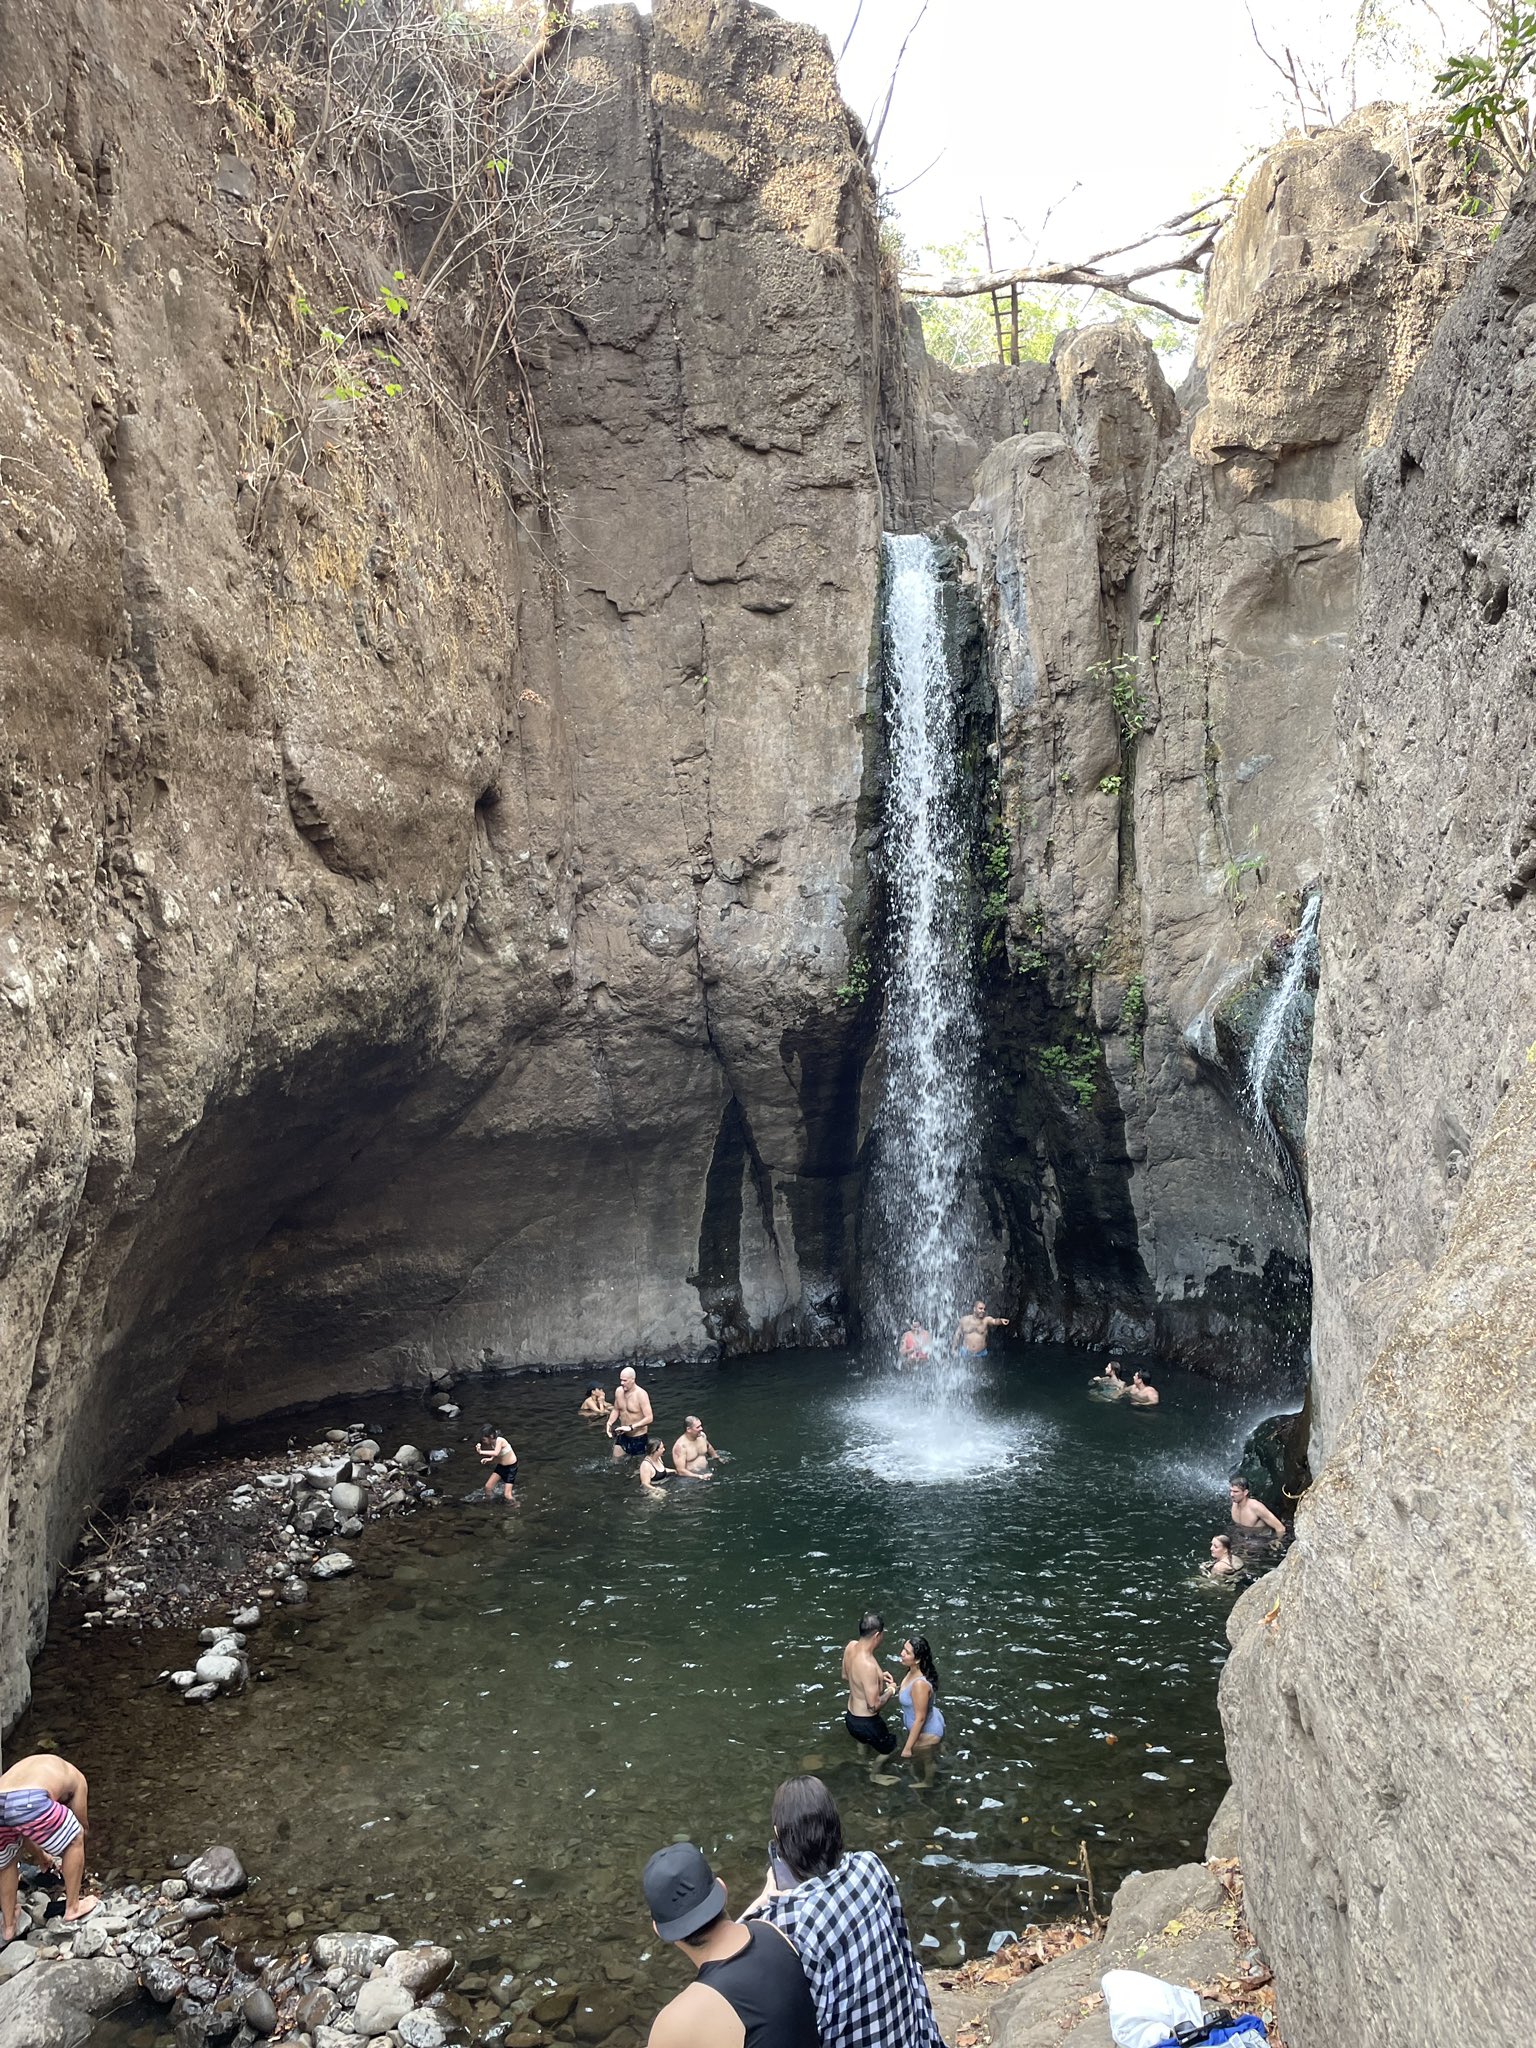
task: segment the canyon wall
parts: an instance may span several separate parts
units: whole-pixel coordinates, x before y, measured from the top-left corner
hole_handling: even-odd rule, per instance
[[[1536,1023],[1536,555],[1529,524],[1536,463],[1536,205],[1526,192],[1471,287],[1444,322],[1360,488],[1366,515],[1358,650],[1337,702],[1332,756],[1339,766],[1325,854],[1326,912],[1309,1118],[1316,1306],[1315,1431],[1324,1467],[1298,1512],[1294,1551],[1237,1609],[1223,1695],[1253,1923],[1278,1974],[1285,2039],[1297,2048],[1373,2042],[1433,2048],[1456,2036],[1509,2044],[1525,2039],[1531,2007],[1527,1887],[1536,1814],[1536,1452],[1536,1079],[1531,1072]]]
[[[19,1708],[53,1573],[87,1505],[168,1437],[299,1399],[509,1360],[580,1360],[838,1335],[850,1310],[863,1012],[836,995],[860,943],[873,743],[869,671],[878,571],[879,277],[871,183],[823,41],[751,7],[684,0],[582,20],[557,55],[590,285],[522,369],[532,381],[550,488],[508,483],[430,380],[392,369],[390,279],[412,256],[347,211],[339,178],[226,10],[143,0],[0,1],[0,1084],[0,1725]],[[451,284],[408,312],[445,387],[476,302]],[[526,389],[508,360],[501,413],[519,419]]]
[[[1051,364],[990,373],[991,404],[958,403],[942,379],[911,471],[966,535],[990,632],[998,730],[997,811],[1008,876],[986,997],[993,1065],[993,1204],[1024,1326],[1037,1333],[1134,1344],[1248,1381],[1268,1367],[1296,1387],[1304,1370],[1309,1304],[1302,1120],[1307,988],[1299,984],[1291,1093],[1260,1119],[1245,1087],[1249,1052],[1321,873],[1323,828],[1336,776],[1330,724],[1353,626],[1359,531],[1355,482],[1432,330],[1484,242],[1463,215],[1445,152],[1390,109],[1371,109],[1330,133],[1285,142],[1257,168],[1218,245],[1194,367],[1176,403],[1148,344],[1129,326],[1098,327],[1067,338]],[[989,449],[963,507],[954,483],[989,419],[1024,410],[1028,427]]]

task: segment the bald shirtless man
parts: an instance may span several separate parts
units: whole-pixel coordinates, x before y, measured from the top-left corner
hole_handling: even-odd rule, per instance
[[[673,1467],[679,1476],[703,1480],[711,1479],[710,1463],[725,1456],[712,1445],[705,1432],[701,1419],[690,1414],[685,1420],[685,1429],[672,1446]]]
[[[19,1854],[23,1841],[38,1860],[62,1869],[66,1895],[65,1924],[76,1924],[94,1912],[101,1900],[95,1895],[81,1895],[85,1866],[84,1836],[87,1825],[87,1781],[82,1773],[58,1755],[43,1754],[25,1757],[0,1774],[0,1931],[7,1942],[16,1938],[19,1924]]]
[[[896,1681],[880,1667],[875,1654],[884,1633],[884,1622],[879,1612],[867,1611],[861,1618],[858,1636],[845,1646],[841,1672],[849,1688],[844,1724],[855,1740],[885,1755],[897,1749],[897,1738],[880,1712],[896,1690]]]
[[[613,1406],[605,1425],[605,1432],[613,1443],[615,1460],[625,1456],[640,1458],[646,1456],[653,1419],[650,1397],[638,1383],[635,1370],[630,1366],[622,1370],[615,1392]]]
[[[1261,1501],[1252,1496],[1246,1481],[1235,1475],[1229,1483],[1229,1516],[1234,1529],[1240,1532],[1245,1545],[1272,1540],[1283,1543],[1286,1531],[1283,1522]]]
[[[953,1350],[974,1357],[987,1356],[990,1330],[997,1327],[1006,1327],[1008,1319],[987,1315],[985,1301],[977,1299],[971,1312],[960,1317],[953,1341]]]

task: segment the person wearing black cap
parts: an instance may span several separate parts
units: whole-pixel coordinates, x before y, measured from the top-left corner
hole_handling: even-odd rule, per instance
[[[698,1847],[682,1842],[657,1851],[644,1868],[643,1890],[658,1938],[678,1946],[695,1966],[697,1979],[664,2008],[650,2027],[649,2048],[821,2048],[814,2003],[796,1951],[787,1936],[761,1920],[748,1927],[726,1915],[727,1891]]]

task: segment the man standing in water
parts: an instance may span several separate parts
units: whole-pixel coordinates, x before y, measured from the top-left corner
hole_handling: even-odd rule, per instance
[[[953,1350],[974,1357],[985,1357],[988,1352],[988,1340],[990,1329],[997,1327],[1006,1327],[1008,1319],[987,1315],[985,1301],[977,1299],[971,1312],[960,1317],[953,1340]]]
[[[1262,1502],[1252,1497],[1247,1482],[1240,1476],[1234,1476],[1229,1483],[1230,1520],[1246,1544],[1267,1540],[1262,1533],[1266,1528],[1276,1542],[1283,1542],[1286,1534],[1283,1522]]]
[[[710,1463],[718,1460],[724,1455],[713,1446],[706,1434],[701,1419],[692,1415],[685,1418],[685,1431],[673,1444],[672,1453],[674,1469],[679,1476],[702,1480],[711,1478]]]
[[[19,1931],[19,1852],[23,1840],[39,1860],[60,1867],[66,1887],[65,1925],[77,1924],[96,1910],[100,1898],[81,1894],[85,1865],[84,1835],[87,1824],[87,1783],[83,1774],[56,1754],[26,1756],[0,1774],[0,1931],[9,1943]]]
[[[650,1399],[645,1390],[639,1386],[634,1368],[626,1367],[622,1371],[604,1431],[614,1443],[614,1457],[644,1457],[647,1451],[653,1415]]]
[[[878,1612],[868,1611],[861,1617],[858,1636],[845,1646],[842,1662],[842,1675],[848,1686],[848,1700],[844,1725],[855,1740],[884,1755],[897,1749],[897,1738],[882,1716],[881,1710],[897,1689],[893,1678],[881,1668],[875,1655],[884,1633],[884,1620]]]

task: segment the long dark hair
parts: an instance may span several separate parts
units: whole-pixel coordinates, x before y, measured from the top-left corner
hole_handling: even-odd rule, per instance
[[[939,1677],[929,1644],[925,1636],[913,1633],[907,1639],[912,1649],[916,1668],[927,1680],[936,1696],[940,1689]]]
[[[780,1853],[797,1880],[823,1876],[836,1867],[843,1854],[842,1826],[836,1803],[823,1783],[815,1776],[798,1776],[782,1782],[772,1804],[771,1825]]]

